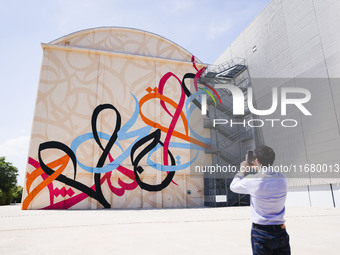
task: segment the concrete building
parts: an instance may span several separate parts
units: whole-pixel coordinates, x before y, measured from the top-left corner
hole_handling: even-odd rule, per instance
[[[340,133],[340,2],[335,0],[273,0],[268,5],[211,66],[206,66],[180,46],[158,35],[134,29],[110,27],[83,30],[42,45],[44,52],[31,138],[26,180],[23,201],[23,209],[64,209],[198,207],[204,206],[232,206],[249,204],[249,197],[237,195],[229,190],[229,184],[235,172],[216,174],[204,172],[195,172],[196,166],[232,166],[237,170],[246,152],[261,144],[266,144],[274,148],[277,156],[275,165],[297,170],[288,174],[289,184],[288,205],[339,207],[340,203]],[[295,88],[302,88],[310,93],[311,99],[299,106],[279,104],[284,102],[280,96],[285,95],[290,99],[298,99],[302,96]],[[235,114],[235,98],[231,89],[219,88],[220,84],[236,86],[241,93],[243,114]],[[273,106],[276,89],[279,102],[277,109],[268,115],[255,114],[250,107],[265,111]],[[212,126],[212,120],[217,118],[237,122],[234,126]],[[285,124],[297,123],[290,128]],[[285,94],[285,88],[289,88],[291,92]],[[253,123],[264,123],[258,127]]]
[[[293,128],[285,128],[278,126],[273,128],[269,125],[264,125],[261,129],[264,143],[274,148],[277,154],[276,165],[283,165],[310,166],[314,164],[319,167],[324,165],[329,171],[325,174],[318,175],[305,171],[295,178],[289,178],[290,191],[287,200],[288,205],[326,206],[327,207],[340,206],[340,198],[339,173],[330,173],[330,167],[337,167],[340,162],[340,67],[340,2],[336,0],[273,0],[268,5],[223,53],[214,64],[218,65],[236,57],[245,59],[245,64],[248,69],[255,100],[259,109],[269,109],[272,102],[272,88],[291,87],[299,87],[308,89],[312,97],[306,106],[313,116],[304,116],[299,109],[291,107],[287,109],[287,116],[282,116],[278,110],[269,116],[259,116],[263,120],[270,118],[275,119],[297,119],[298,125]]]
[[[191,103],[182,86],[182,82],[192,79],[204,66],[201,62],[180,46],[158,35],[135,29],[111,27],[82,30],[42,45],[44,51],[30,143],[28,165],[22,205],[22,209],[70,209],[128,208],[199,207],[203,205],[203,180],[202,175],[190,173],[190,146],[195,144],[198,161],[209,161],[210,155],[205,154],[203,149],[208,146],[209,132],[203,128],[202,121],[192,124],[191,130],[206,136],[206,142],[189,135],[187,106]],[[190,79],[183,78],[188,74]]]

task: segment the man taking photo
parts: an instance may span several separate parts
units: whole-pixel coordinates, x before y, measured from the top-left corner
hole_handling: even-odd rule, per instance
[[[248,153],[245,161],[241,163],[240,170],[235,176],[230,186],[231,190],[236,193],[246,194],[250,194],[251,214],[252,225],[251,236],[252,251],[254,255],[271,254],[290,254],[289,236],[284,225],[285,202],[287,193],[287,180],[281,173],[277,173],[273,171],[272,165],[275,159],[275,153],[272,148],[263,145],[255,149],[253,159],[251,159],[252,154]],[[250,170],[256,170],[257,174],[245,176],[246,172]]]

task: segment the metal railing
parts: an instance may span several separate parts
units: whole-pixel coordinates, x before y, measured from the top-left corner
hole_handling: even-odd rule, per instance
[[[208,65],[205,71],[202,76],[210,72],[213,73],[220,73],[225,71],[233,67],[233,66],[242,65],[244,66],[245,64],[245,59],[243,58],[234,58],[234,59],[224,62],[218,65]]]

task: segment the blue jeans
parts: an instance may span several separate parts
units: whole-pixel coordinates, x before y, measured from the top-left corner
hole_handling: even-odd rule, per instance
[[[290,255],[289,235],[288,234],[285,227],[281,227],[282,225],[263,225],[253,224],[251,232],[251,241],[252,245],[253,255],[267,255],[271,254],[280,255]]]

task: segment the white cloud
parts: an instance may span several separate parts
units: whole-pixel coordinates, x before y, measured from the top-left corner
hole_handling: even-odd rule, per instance
[[[24,178],[26,170],[27,161],[28,155],[29,140],[30,136],[23,136],[16,138],[7,140],[1,144],[0,145],[0,156],[4,156],[5,157],[7,162],[12,162],[13,166],[17,167],[19,171],[18,182],[19,185],[23,186],[24,182]]]

